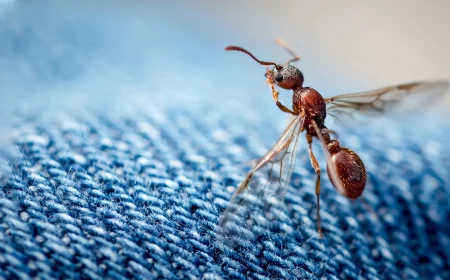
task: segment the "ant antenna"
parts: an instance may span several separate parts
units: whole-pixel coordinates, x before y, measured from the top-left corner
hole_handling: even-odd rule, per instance
[[[243,52],[247,54],[251,57],[257,62],[262,65],[274,65],[277,70],[281,70],[282,68],[281,66],[276,64],[277,63],[271,62],[267,62],[259,60],[252,54],[248,51],[240,47],[236,46],[229,46],[225,48],[225,50],[230,51],[238,51]]]
[[[298,61],[300,58],[287,44],[282,38],[279,37],[275,39],[275,43],[282,47],[283,49],[289,53],[292,57],[287,63],[288,64],[292,62]]]

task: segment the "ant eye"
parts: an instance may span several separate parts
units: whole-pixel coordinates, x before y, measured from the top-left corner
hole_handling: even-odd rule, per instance
[[[279,72],[274,78],[276,82],[281,82],[283,79],[283,77]]]

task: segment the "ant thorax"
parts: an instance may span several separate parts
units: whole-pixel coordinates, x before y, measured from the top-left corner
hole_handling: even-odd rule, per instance
[[[310,119],[313,119],[321,129],[324,128],[324,123],[326,116],[326,104],[322,96],[315,89],[308,87],[300,88],[294,91],[293,98],[293,106],[299,110],[305,112],[305,116],[306,118],[305,122],[305,126],[308,130],[308,123]],[[311,128],[310,134],[315,135],[315,131]]]

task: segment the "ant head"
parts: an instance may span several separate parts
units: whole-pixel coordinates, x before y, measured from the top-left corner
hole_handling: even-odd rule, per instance
[[[262,65],[273,65],[274,67],[272,71],[267,71],[265,76],[282,88],[289,90],[293,90],[303,85],[304,79],[303,75],[299,69],[293,66],[288,63],[284,65],[273,63],[275,62],[267,62],[259,60],[248,51],[240,47],[234,46],[230,46],[225,48],[225,50],[234,51],[240,51],[245,53],[251,57],[257,62]]]
[[[301,71],[297,68],[288,64],[283,65],[276,65],[269,75],[269,76],[277,85],[284,89],[293,90],[302,86],[304,81],[304,77]]]

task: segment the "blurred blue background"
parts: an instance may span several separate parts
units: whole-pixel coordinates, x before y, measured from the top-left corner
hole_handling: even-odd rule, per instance
[[[121,159],[133,173],[143,165],[142,176],[157,181],[181,180],[182,190],[170,193],[168,201],[152,192],[155,185],[144,188],[145,198],[160,200],[171,227],[173,210],[185,206],[194,227],[169,228],[184,238],[201,230],[198,221],[214,224],[220,209],[226,205],[227,197],[248,169],[248,162],[264,153],[277,138],[286,124],[286,116],[274,104],[264,77],[265,69],[243,54],[223,51],[226,45],[239,45],[249,50],[262,60],[283,62],[290,58],[272,39],[283,37],[302,58],[297,65],[305,74],[305,85],[313,87],[325,96],[361,91],[392,84],[425,79],[450,79],[450,2],[442,0],[433,2],[400,0],[395,2],[329,1],[143,1],[26,1],[0,0],[0,150],[13,152],[20,158],[9,166],[7,161],[0,161],[0,171],[25,170],[25,179],[11,174],[0,196],[6,222],[19,220],[19,209],[35,209],[45,220],[53,215],[41,197],[35,194],[35,173],[47,174],[51,180],[63,178],[61,186],[85,169],[87,178],[71,182],[75,187],[68,190],[73,196],[48,196],[64,210],[78,219],[77,195],[92,210],[91,216],[103,221],[102,206],[89,202],[96,189],[90,185],[99,175],[123,172],[113,164]],[[301,234],[305,250],[317,259],[312,275],[343,260],[342,271],[353,264],[358,269],[368,264],[367,275],[378,275],[378,268],[388,267],[380,275],[415,275],[419,277],[439,268],[448,270],[448,227],[443,222],[448,216],[449,118],[450,98],[448,93],[436,104],[428,107],[428,116],[422,109],[402,119],[390,119],[379,125],[371,122],[344,133],[327,120],[330,129],[337,128],[344,145],[355,149],[365,162],[370,179],[364,198],[378,213],[372,217],[370,211],[354,211],[360,201],[353,204],[335,193],[327,179],[323,180],[323,222],[337,239],[315,239],[315,210],[314,175],[305,152],[300,159],[296,171],[297,180],[289,192],[294,235]],[[3,236],[19,254],[38,251],[44,248],[30,228],[29,235],[34,245],[34,250],[23,250],[21,239],[16,243],[13,229]],[[119,209],[124,201],[116,201],[108,189],[99,187],[102,203],[121,214],[124,220],[135,218]],[[208,233],[203,252],[222,265],[219,270],[233,268],[221,256],[212,251],[213,234]],[[57,160],[61,170],[56,176],[43,172],[45,159]],[[287,238],[286,251],[269,252],[280,258],[292,253],[289,246],[297,246],[297,238]],[[133,189],[126,186],[121,190],[144,212],[147,208],[136,202]],[[291,93],[283,91],[279,93],[284,104],[290,105]],[[142,215],[143,225],[154,226],[152,215]],[[22,271],[18,262],[2,262],[6,267]],[[415,271],[423,256],[429,256],[428,265]],[[112,245],[118,231],[105,228]],[[24,163],[15,142],[25,148]],[[175,175],[166,172],[167,165],[177,170]],[[141,225],[124,231],[133,235]],[[86,259],[98,261],[86,249]],[[323,168],[324,164],[322,153],[316,153]],[[28,174],[28,161],[36,163]],[[119,260],[117,267],[130,270]],[[81,169],[72,174],[72,164]],[[136,253],[135,260],[147,261]],[[58,225],[62,228],[68,224],[62,220]],[[322,258],[319,247],[328,255]],[[33,226],[32,219],[22,223]],[[144,265],[160,264],[151,260]],[[54,191],[52,186],[41,193]],[[85,179],[89,184],[77,185]],[[123,254],[120,247],[114,254]],[[46,258],[50,263],[58,258]]]
[[[421,79],[450,78],[450,35],[446,30],[450,20],[450,4],[445,1],[424,2],[420,1],[404,1],[365,4],[353,0],[344,5],[330,1],[320,1],[313,3],[306,1],[256,1],[252,2],[230,1],[225,2],[202,1],[189,2],[183,1],[24,1],[2,0],[0,5],[0,79],[2,144],[7,141],[8,131],[23,113],[51,113],[68,110],[78,111],[91,108],[117,114],[140,107],[144,110],[150,106],[182,106],[191,110],[221,110],[223,102],[235,102],[236,110],[230,115],[243,113],[238,108],[255,109],[255,114],[264,114],[280,120],[285,118],[272,103],[271,96],[263,77],[264,69],[242,54],[224,52],[223,47],[232,44],[246,47],[262,60],[285,61],[289,56],[272,42],[275,37],[281,36],[303,57],[298,65],[305,74],[306,85],[314,87],[325,96],[375,88],[389,84]],[[442,111],[448,111],[450,98],[440,103]],[[282,92],[282,100],[289,105],[291,94]]]

